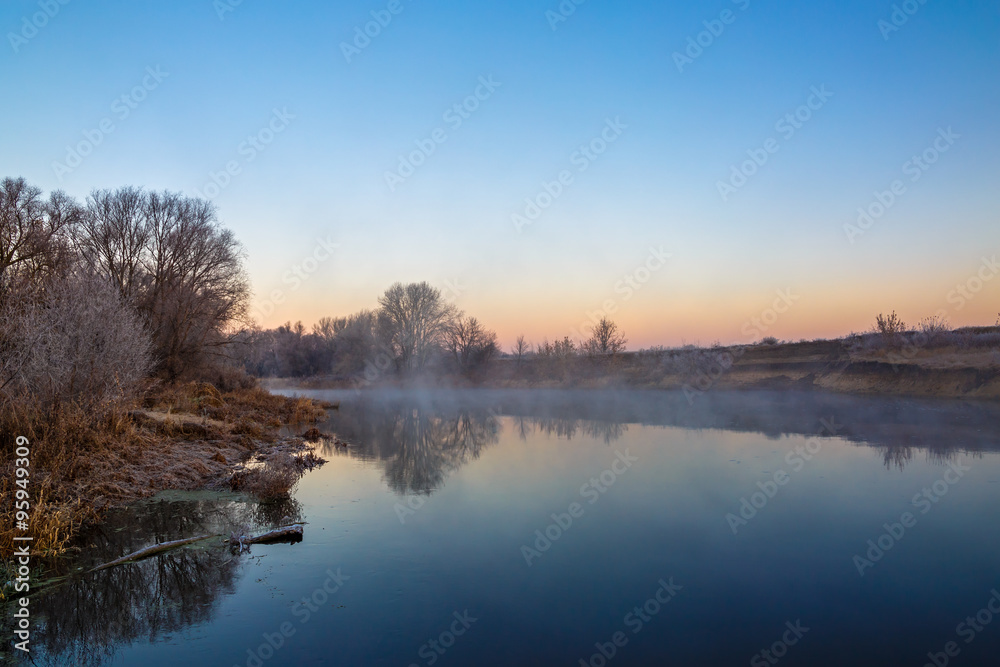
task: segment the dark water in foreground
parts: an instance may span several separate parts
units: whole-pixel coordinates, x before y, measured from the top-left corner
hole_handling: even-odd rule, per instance
[[[985,405],[791,394],[706,394],[691,405],[680,395],[658,393],[475,392],[368,395],[302,392],[344,402],[323,427],[356,446],[320,448],[329,462],[300,481],[294,502],[262,511],[236,497],[147,503],[111,521],[90,539],[113,556],[152,542],[233,524],[267,526],[292,517],[307,521],[303,543],[260,546],[238,557],[213,545],[174,552],[65,586],[37,602],[39,664],[208,665],[909,665],[939,664],[996,665],[1000,639],[1000,410]]]

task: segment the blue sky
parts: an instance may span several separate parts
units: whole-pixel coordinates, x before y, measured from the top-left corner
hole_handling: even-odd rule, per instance
[[[944,310],[953,324],[992,323],[1000,309],[1000,279],[988,281],[960,308],[947,296],[999,250],[997,178],[1000,168],[1000,4],[914,0],[890,33],[894,2],[821,2],[791,6],[754,0],[672,3],[586,1],[556,23],[559,1],[451,3],[417,0],[329,3],[204,0],[158,3],[8,2],[0,6],[0,76],[9,97],[1,109],[0,172],[84,198],[90,190],[127,184],[213,195],[222,219],[246,245],[258,312],[265,325],[372,307],[380,291],[396,280],[427,280],[455,296],[457,304],[497,329],[506,344],[522,331],[534,340],[566,336],[609,304],[633,345],[745,340],[745,323],[771,307],[777,290],[791,290],[797,299],[766,332],[782,338],[833,336],[869,326],[877,312],[894,308],[910,321]],[[850,242],[844,228],[898,179],[905,188],[879,219]],[[518,231],[513,222],[562,172],[573,179],[539,216]],[[390,189],[385,175],[428,140],[435,147],[407,179]],[[792,134],[775,126],[823,87],[831,93]],[[762,149],[768,160],[723,200],[718,185]],[[392,17],[348,63],[343,50],[374,16]],[[56,167],[88,134],[101,142],[69,173]],[[600,155],[581,158],[580,148],[600,138],[609,120],[621,131]],[[936,159],[914,182],[903,165],[927,148]],[[674,57],[700,35],[704,47],[680,71]],[[239,171],[217,194],[208,186],[229,162]],[[643,271],[652,247],[670,252],[662,269]],[[477,107],[457,124],[453,105]],[[339,244],[328,260],[317,241]],[[951,127],[952,141],[932,146]],[[621,288],[629,275],[638,288]]]

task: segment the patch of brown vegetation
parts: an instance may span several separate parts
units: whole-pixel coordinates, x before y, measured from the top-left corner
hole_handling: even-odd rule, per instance
[[[308,448],[300,437],[278,437],[278,427],[323,419],[326,411],[308,399],[279,397],[256,387],[221,393],[212,385],[193,383],[155,388],[148,393],[141,409],[118,408],[100,417],[70,404],[46,414],[20,409],[5,410],[0,417],[0,439],[4,440],[0,463],[0,550],[12,549],[15,532],[15,499],[13,437],[24,436],[30,441],[31,455],[29,494],[31,513],[29,522],[35,553],[59,553],[84,523],[96,520],[102,510],[168,489],[192,490],[205,487],[230,485],[234,470],[252,469],[256,480],[241,488],[265,499],[286,495],[306,467],[295,454]]]
[[[294,453],[302,449],[300,440],[285,440],[284,444],[261,455],[253,457],[247,464],[232,473],[228,481],[228,486],[231,490],[249,493],[264,501],[280,500],[289,497],[292,488],[304,472],[327,462],[312,451],[297,455]]]

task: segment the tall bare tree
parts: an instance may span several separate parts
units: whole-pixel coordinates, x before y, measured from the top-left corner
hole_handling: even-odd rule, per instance
[[[146,195],[140,188],[126,187],[117,190],[95,190],[87,200],[87,209],[78,231],[77,240],[78,249],[87,263],[117,286],[123,298],[136,302],[147,281],[146,273],[151,232],[151,224],[147,214]]]
[[[95,191],[89,198],[77,239],[80,254],[92,270],[110,280],[147,321],[160,371],[172,380],[210,360],[213,354],[229,343],[234,327],[245,319],[250,291],[243,265],[244,251],[232,233],[219,224],[214,206],[210,202],[167,192],[159,193],[127,187],[112,191]]]
[[[515,344],[511,351],[519,368],[522,365],[525,358],[530,351],[531,346],[525,339],[524,335],[519,335],[515,342]]]
[[[449,327],[458,315],[457,309],[443,299],[440,291],[425,282],[404,285],[397,282],[388,288],[380,298],[377,319],[378,332],[383,344],[393,353],[398,369],[405,372],[424,368],[435,352],[442,347]]]
[[[54,192],[45,200],[40,189],[30,185],[22,178],[5,178],[0,184],[0,306],[15,289],[37,287],[48,277],[70,269],[73,264],[69,242],[70,233],[81,218],[81,209],[77,203],[60,191]]]

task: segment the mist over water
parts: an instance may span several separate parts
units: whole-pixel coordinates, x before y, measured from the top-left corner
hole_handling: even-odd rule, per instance
[[[84,654],[92,664],[144,664],[546,665],[771,664],[761,651],[787,665],[923,665],[953,641],[960,652],[954,664],[987,665],[1000,647],[1000,623],[959,626],[987,606],[1000,581],[1000,410],[989,404],[780,392],[706,393],[689,402],[682,393],[619,391],[400,390],[371,392],[297,391],[303,395],[341,402],[320,429],[350,444],[347,448],[325,439],[317,449],[330,462],[301,479],[292,506],[279,509],[307,522],[301,544],[258,545],[240,558],[207,549],[172,552],[64,586],[35,608],[53,628],[46,658],[53,665]],[[186,505],[147,503],[90,540],[117,556],[139,543],[195,533],[222,519],[266,525],[270,519],[228,497]],[[132,610],[125,625],[102,613],[73,611],[94,591],[115,608]]]

